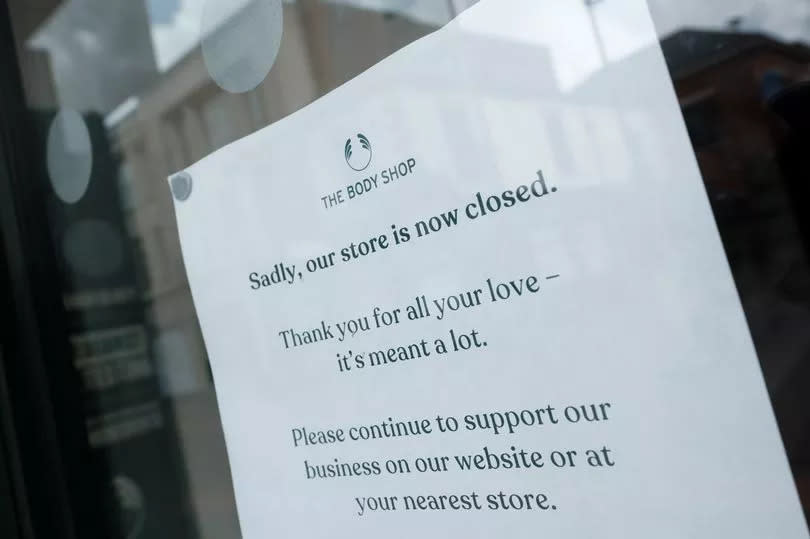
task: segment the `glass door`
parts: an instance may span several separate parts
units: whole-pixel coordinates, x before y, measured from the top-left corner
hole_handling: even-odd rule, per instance
[[[0,52],[2,275],[4,318],[0,399],[4,446],[0,446],[0,537],[162,539],[201,538],[228,539],[241,537],[214,383],[185,273],[167,177],[216,150],[292,114],[403,47],[443,26],[475,0],[7,0],[1,9]],[[810,3],[800,0],[716,2],[648,1],[754,340],[805,511],[810,507],[810,215],[805,148],[810,130]],[[593,26],[594,78],[601,62],[614,64],[635,51],[618,48],[607,0],[583,0]],[[556,66],[557,84],[571,88],[588,82],[565,66]],[[573,133],[584,126],[562,114],[555,131]],[[560,159],[570,159],[571,141],[559,138]]]

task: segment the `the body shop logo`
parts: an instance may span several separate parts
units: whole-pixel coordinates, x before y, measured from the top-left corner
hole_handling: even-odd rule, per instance
[[[415,171],[417,161],[415,157],[396,157],[387,162],[377,163],[374,170],[369,168],[372,158],[372,148],[369,138],[361,132],[345,140],[344,149],[344,157],[347,164],[353,172],[346,171],[342,174],[349,182],[343,187],[325,194],[319,198],[326,210],[386,186],[413,176]],[[378,148],[378,161],[387,161],[389,157],[389,150],[384,141],[382,147]],[[355,174],[362,170],[362,174]]]
[[[356,171],[361,171],[366,169],[370,165],[372,154],[371,143],[367,137],[359,132],[357,135],[346,140],[344,148],[345,159],[350,168]]]

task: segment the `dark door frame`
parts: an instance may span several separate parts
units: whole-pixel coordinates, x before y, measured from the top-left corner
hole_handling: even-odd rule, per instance
[[[35,177],[37,164],[32,156],[39,155],[25,98],[8,6],[3,1],[0,5],[0,537],[11,539],[107,539],[102,484],[88,444],[77,375],[70,362],[70,351],[54,252],[44,221],[45,215],[43,186]]]

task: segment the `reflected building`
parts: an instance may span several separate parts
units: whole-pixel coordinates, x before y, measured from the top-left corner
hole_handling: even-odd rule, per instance
[[[158,70],[150,29],[150,11],[143,1],[109,4],[95,0],[47,1],[39,2],[37,10],[13,3],[16,37],[29,103],[46,122],[59,107],[79,110],[92,131],[96,164],[90,184],[108,195],[92,199],[106,204],[101,213],[113,215],[126,234],[127,276],[137,275],[136,296],[126,296],[137,308],[138,340],[96,327],[88,333],[85,313],[75,313],[79,326],[72,328],[75,358],[68,358],[87,380],[97,381],[96,372],[84,372],[77,364],[95,363],[99,345],[88,346],[88,338],[105,337],[105,353],[126,358],[127,376],[133,376],[136,359],[141,372],[158,381],[138,411],[137,429],[128,415],[123,429],[116,404],[134,395],[125,381],[104,379],[105,395],[89,398],[88,426],[90,446],[116,447],[114,456],[97,464],[115,478],[105,498],[127,501],[119,508],[120,522],[109,522],[111,536],[133,533],[144,525],[142,516],[154,505],[183,515],[184,495],[169,485],[169,476],[187,471],[179,490],[187,488],[195,526],[173,526],[153,508],[147,527],[164,520],[164,534],[174,537],[199,536],[220,539],[240,536],[221,426],[206,354],[185,275],[167,177],[223,146],[292,113],[406,45],[438,28],[395,14],[356,8],[339,3],[307,0],[283,4],[283,43],[269,76],[254,91],[234,95],[217,87],[206,68],[200,46],[193,47],[164,72]],[[136,462],[146,465],[163,461],[173,473],[162,473],[166,488],[145,485],[143,479],[116,475],[116,466]],[[166,425],[176,430],[182,461],[176,459],[144,435]],[[235,17],[222,22],[212,33],[239,32]],[[150,449],[132,449],[130,441],[121,446],[123,439],[149,444]],[[130,347],[124,355],[109,348],[114,341]],[[102,246],[84,242],[79,249],[91,254]],[[76,293],[66,297],[66,310],[71,311]],[[104,326],[111,318],[93,315]],[[103,418],[115,415],[115,427]],[[149,477],[162,474],[152,466]],[[156,397],[164,404],[155,408]],[[164,412],[175,417],[161,419]]]
[[[147,284],[147,311],[155,337],[164,390],[172,398],[194,504],[202,536],[214,538],[239,537],[238,527],[220,421],[203,342],[185,274],[167,177],[218,149],[292,113],[411,42],[437,29],[399,16],[318,1],[305,1],[284,5],[283,40],[276,61],[266,80],[252,91],[232,95],[216,85],[206,69],[201,49],[198,45],[161,76],[149,90],[140,94],[130,112],[119,110],[109,133],[121,157],[120,176],[132,239],[138,247]],[[225,22],[215,32],[239,31]],[[361,33],[364,41],[355,39]]]

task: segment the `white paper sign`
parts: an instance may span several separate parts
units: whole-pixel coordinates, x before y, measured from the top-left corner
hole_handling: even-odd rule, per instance
[[[599,42],[584,1],[485,0],[444,28],[404,49],[306,108],[188,168],[194,188],[176,209],[187,273],[211,361],[244,538],[396,537],[807,538],[807,533],[756,358],[668,74],[644,0],[613,0],[600,4]]]

